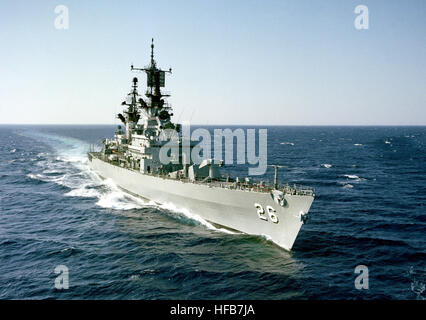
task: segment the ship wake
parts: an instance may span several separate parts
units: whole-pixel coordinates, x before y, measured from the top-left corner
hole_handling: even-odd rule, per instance
[[[185,208],[179,208],[171,203],[167,203],[159,204],[152,201],[134,196],[121,189],[110,179],[103,179],[93,172],[89,167],[87,163],[87,152],[90,146],[88,143],[77,139],[35,132],[24,134],[35,138],[49,145],[55,151],[51,154],[47,153],[40,153],[34,159],[35,164],[33,172],[27,174],[28,178],[39,181],[41,183],[53,183],[65,187],[64,196],[69,197],[94,198],[96,205],[102,208],[122,211],[149,208],[154,208],[166,213],[173,213],[191,220],[211,230],[232,234],[236,233],[226,229],[215,226],[202,218],[197,214]]]

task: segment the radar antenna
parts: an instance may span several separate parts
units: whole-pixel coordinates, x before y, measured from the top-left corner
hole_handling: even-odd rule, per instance
[[[165,74],[167,73],[172,74],[172,69],[167,70],[163,70],[157,67],[154,58],[154,40],[152,37],[151,50],[151,61],[150,65],[142,68],[138,68],[131,64],[131,70],[136,71],[145,72],[147,75],[147,88],[149,88],[145,95],[151,100],[150,107],[155,107],[160,109],[164,108],[165,103],[162,97],[169,97],[171,94],[163,92],[162,93],[161,88],[165,87]]]

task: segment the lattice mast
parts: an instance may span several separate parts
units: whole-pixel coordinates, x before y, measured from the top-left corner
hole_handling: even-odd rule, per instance
[[[149,110],[151,115],[155,115],[162,111],[162,109],[166,108],[164,97],[169,97],[169,94],[162,93],[161,88],[165,87],[165,74],[167,73],[172,74],[172,69],[167,70],[163,70],[157,67],[156,63],[154,59],[154,39],[152,39],[151,48],[151,60],[150,65],[143,68],[137,68],[131,65],[131,70],[138,71],[144,71],[147,75],[147,90],[145,95],[149,99],[149,103],[145,106],[151,110]]]

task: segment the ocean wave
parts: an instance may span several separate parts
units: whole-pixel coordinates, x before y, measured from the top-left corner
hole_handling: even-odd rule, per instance
[[[103,208],[108,208],[116,210],[127,210],[147,208],[147,207],[156,208],[164,212],[165,211],[172,212],[183,215],[185,217],[197,222],[211,230],[217,231],[230,234],[238,234],[227,229],[214,227],[214,225],[205,220],[197,214],[185,208],[178,207],[172,203],[167,203],[159,204],[151,200],[144,200],[138,197],[132,195],[118,188],[112,179],[106,179],[101,183],[108,188],[104,193],[94,191],[91,193],[93,189],[87,189],[86,187],[78,189],[74,192],[67,193],[70,195],[77,196],[81,194],[85,196],[92,195],[98,197],[97,205]]]
[[[84,164],[88,162],[87,156],[85,155],[83,156],[60,156],[56,157],[56,160],[65,162],[76,163]]]
[[[127,210],[147,208],[147,207],[156,208],[164,212],[165,211],[173,212],[185,216],[185,217],[195,221],[211,230],[219,231],[230,234],[236,234],[235,232],[222,228],[218,228],[204,219],[196,213],[192,212],[186,208],[177,207],[174,203],[167,203],[159,204],[151,200],[144,200],[138,197],[132,195],[118,188],[112,179],[106,179],[101,183],[109,188],[105,193],[100,193],[97,195],[99,199],[95,204],[101,207],[119,210]]]
[[[424,294],[426,287],[425,283],[422,280],[422,277],[424,280],[425,276],[425,271],[421,270],[420,271],[416,270],[411,266],[408,272],[409,278],[410,276],[411,282],[410,287],[412,292],[416,295],[416,299],[420,300],[424,300],[425,299]],[[421,278],[419,281],[418,277],[420,277]]]
[[[40,181],[45,182],[50,182],[50,180],[45,176],[41,174],[34,174],[30,173],[30,174],[25,175],[31,179]]]
[[[350,174],[346,174],[342,176],[346,177],[344,178],[352,179],[356,181],[364,181],[367,179],[363,178],[362,178],[356,175]]]
[[[363,146],[363,144],[356,143],[356,144],[353,145],[355,146]]]
[[[56,169],[47,169],[42,171],[44,172],[42,173],[47,174],[63,174],[63,171]]]
[[[1,265],[8,284],[1,293],[1,298],[10,299],[22,297],[31,299],[88,297],[94,299],[147,299],[175,298],[180,296],[208,298],[215,297],[235,299],[244,298],[287,299],[286,290],[294,284],[293,297],[305,299],[360,299],[359,294],[339,270],[353,270],[367,254],[371,265],[392,265],[392,275],[386,267],[376,270],[376,285],[371,287],[364,299],[424,299],[426,290],[423,262],[425,258],[422,224],[426,222],[422,209],[422,156],[417,153],[424,145],[424,128],[419,139],[396,138],[408,133],[378,129],[367,136],[364,129],[340,142],[331,131],[323,146],[317,144],[320,134],[289,136],[284,128],[270,149],[271,161],[300,163],[298,169],[306,171],[305,175],[289,174],[288,180],[314,186],[319,194],[312,207],[312,219],[302,229],[290,255],[282,249],[276,250],[266,237],[246,235],[229,235],[216,232],[213,226],[196,221],[190,214],[202,213],[201,209],[184,210],[168,204],[161,205],[144,199],[140,200],[114,188],[90,171],[85,161],[84,147],[75,146],[76,153],[68,152],[60,141],[47,145],[42,141],[34,144],[34,139],[20,139],[15,146],[10,140],[3,146],[6,156],[0,176],[5,188],[4,215],[6,232],[0,241],[6,263]],[[50,290],[42,280],[26,287],[24,278],[16,282],[16,275],[37,271],[37,267],[59,259],[83,276],[76,290],[60,293]],[[89,129],[76,133],[71,134],[82,139],[93,140],[105,136],[109,129]],[[308,145],[302,150],[279,145],[281,141],[295,140],[300,146],[303,136]],[[283,149],[295,152],[283,161]],[[392,154],[396,142],[406,145]],[[26,150],[26,160],[19,161],[21,150]],[[162,281],[167,285],[159,292],[156,284]],[[240,174],[239,168],[230,168],[232,176]],[[79,261],[77,266],[68,265],[67,260]],[[197,291],[200,279],[207,284]],[[325,272],[328,266],[333,266],[335,272]],[[58,127],[59,134],[71,132]],[[96,273],[86,272],[91,267],[96,267]],[[413,270],[409,277],[406,272],[411,265]],[[331,289],[327,284],[331,281],[337,284]],[[8,164],[7,160],[17,158],[16,162]],[[384,142],[386,138],[392,143],[388,147]],[[362,140],[363,146],[353,146]],[[136,207],[132,211],[120,208]],[[17,149],[16,153],[8,153],[13,148]],[[29,158],[39,158],[32,163]],[[363,149],[363,155],[356,154]],[[225,281],[226,288],[220,285]]]
[[[96,198],[96,205],[100,207],[124,211],[149,207],[154,207],[164,211],[168,211],[180,214],[192,220],[196,221],[209,229],[226,233],[233,234],[235,233],[226,229],[216,227],[199,216],[185,208],[179,208],[170,203],[158,204],[152,201],[145,201],[121,190],[111,179],[102,180],[94,173],[90,169],[87,164],[87,156],[88,144],[78,140],[70,138],[57,137],[41,134],[37,136],[47,139],[52,142],[53,146],[57,151],[57,155],[53,155],[37,164],[43,168],[43,174],[39,173],[30,173],[28,177],[46,182],[52,182],[72,189],[63,195],[69,197]],[[39,153],[38,157],[47,157],[48,153]],[[59,143],[59,146],[53,142]]]
[[[64,179],[59,183],[72,188],[69,192],[65,193],[64,196],[71,197],[93,198],[97,198],[96,205],[103,208],[107,208],[117,210],[127,210],[144,208],[142,207],[147,204],[141,199],[130,195],[120,190],[111,179],[102,180],[97,176],[91,172],[89,168],[87,167],[85,172],[81,172],[75,175],[73,179]]]
[[[123,192],[119,190],[110,190],[112,191],[102,194],[98,198],[100,199],[96,203],[99,207],[112,209],[119,210],[126,210],[139,209],[143,208],[147,203],[141,201],[143,200],[132,199],[130,195],[128,195]]]
[[[218,228],[213,225],[198,215],[185,208],[179,208],[173,204],[171,203],[165,203],[158,205],[153,204],[161,209],[171,211],[173,212],[182,214],[187,217],[191,219],[196,221],[209,229],[226,233],[231,234],[238,234],[227,229],[222,228]]]
[[[294,146],[294,143],[290,142],[282,142],[279,144],[284,145],[289,145]]]
[[[36,157],[39,158],[46,157],[48,154],[49,153],[41,152],[37,154]]]
[[[30,135],[48,142],[57,152],[51,154],[47,152],[40,152],[36,155],[37,161],[35,164],[39,169],[26,176],[45,182],[55,183],[70,189],[66,196],[81,196],[92,197],[97,195],[95,190],[86,189],[86,186],[92,181],[87,164],[87,157],[86,152],[88,149],[88,144],[76,139],[59,137],[38,133],[31,133]]]
[[[273,242],[272,237],[268,235],[262,234],[259,236],[267,241]]]
[[[96,198],[101,196],[100,192],[97,189],[88,187],[88,185],[82,185],[81,187],[74,189],[63,195],[67,196],[72,197],[93,198]]]
[[[342,176],[345,180],[338,181],[337,183],[344,186],[345,185],[351,185],[347,187],[347,188],[351,188],[350,186],[354,187],[351,183],[356,182],[359,182],[367,180],[367,179],[357,176],[359,175],[350,174],[346,174]],[[349,179],[352,182],[350,183],[348,183],[348,182]]]
[[[344,177],[351,179],[360,179],[357,175],[353,175],[345,174]]]
[[[330,164],[321,164],[321,166],[326,168],[330,168],[333,166]]]

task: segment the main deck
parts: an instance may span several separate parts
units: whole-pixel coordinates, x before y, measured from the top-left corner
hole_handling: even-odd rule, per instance
[[[194,180],[180,176],[175,177],[171,177],[167,174],[155,173],[141,173],[140,171],[127,166],[125,161],[119,161],[120,157],[115,161],[111,160],[101,152],[89,152],[88,154],[89,158],[94,157],[110,164],[116,166],[138,173],[164,179],[177,180],[181,182],[204,185],[210,187],[223,188],[233,190],[237,190],[262,193],[268,193],[273,192],[274,188],[261,182],[243,179],[243,181],[238,181],[231,177],[227,177],[223,175],[219,178],[198,178]],[[281,191],[285,194],[315,196],[314,188],[295,184],[280,184],[277,189]]]

